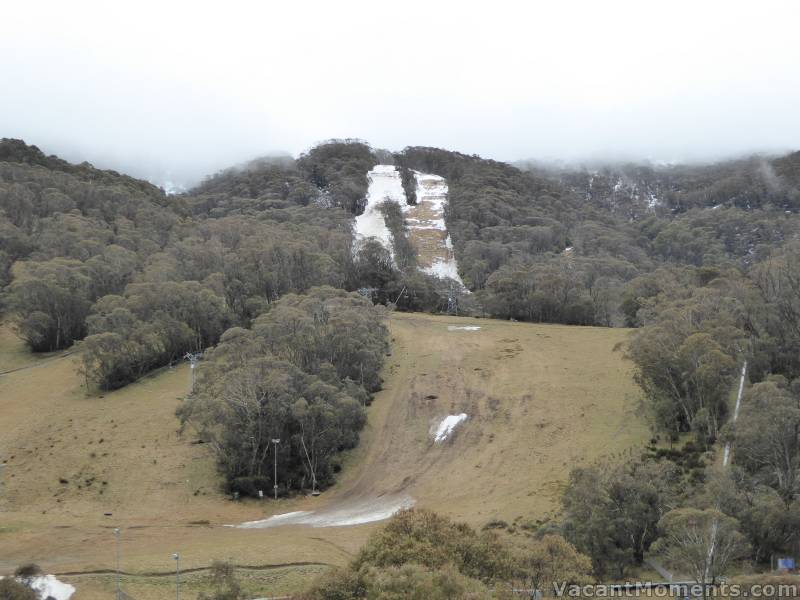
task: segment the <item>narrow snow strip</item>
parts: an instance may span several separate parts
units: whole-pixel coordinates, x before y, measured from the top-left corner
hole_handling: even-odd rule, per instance
[[[744,390],[744,386],[747,367],[747,362],[745,359],[741,371],[739,387],[734,412],[732,418],[732,422],[735,424],[738,418],[739,413]],[[731,443],[727,442],[724,448],[723,459],[723,467],[727,466],[729,461],[731,448]]]
[[[709,565],[713,564],[719,525],[719,520],[714,520],[711,527],[710,542],[707,554],[705,571],[703,576],[705,581],[709,581]],[[747,367],[747,360],[744,360],[742,366],[736,404],[732,418],[732,422],[735,424],[738,418],[739,411],[743,395],[745,379]],[[731,449],[731,443],[727,442],[724,448],[722,467],[726,468],[729,462]],[[719,502],[717,502],[717,510],[719,510]]]
[[[388,519],[400,510],[412,507],[415,503],[414,499],[406,495],[400,495],[352,502],[340,507],[334,507],[317,511],[298,511],[277,515],[261,520],[242,523],[236,527],[247,529],[258,529],[269,528],[287,525],[302,525],[314,527],[333,527],[358,525]]]
[[[476,331],[482,328],[479,326],[462,326],[450,325],[447,327],[448,331]]]
[[[459,424],[468,418],[467,414],[463,413],[456,415],[449,415],[442,420],[438,426],[434,435],[434,442],[443,442],[448,438]]]
[[[76,590],[74,586],[61,582],[53,575],[44,575],[32,579],[30,586],[38,594],[40,598],[52,598],[56,600],[69,600]],[[2,575],[0,579],[4,578]]]
[[[364,212],[355,219],[355,234],[356,246],[370,238],[376,238],[394,257],[392,236],[385,222],[384,217],[378,206],[387,200],[399,203],[402,207],[406,206],[406,200],[399,172],[393,165],[376,165],[368,174],[369,187]]]
[[[271,527],[295,523],[300,522],[308,516],[313,514],[313,511],[296,511],[272,516],[265,520],[254,521],[243,523],[238,527],[243,528],[259,528],[261,523],[265,527]]]

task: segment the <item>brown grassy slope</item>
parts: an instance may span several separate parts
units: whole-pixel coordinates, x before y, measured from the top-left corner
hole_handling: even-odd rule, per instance
[[[168,369],[117,392],[88,397],[76,372],[77,356],[60,359],[0,377],[0,457],[9,459],[0,506],[0,574],[33,560],[52,572],[114,568],[113,526],[123,527],[123,570],[135,573],[170,572],[172,551],[180,551],[186,568],[207,566],[212,558],[228,559],[242,565],[270,565],[302,562],[344,564],[378,524],[320,529],[294,526],[263,530],[236,530],[222,525],[295,510],[314,510],[400,491],[411,495],[417,503],[480,526],[491,519],[542,518],[557,508],[558,493],[570,468],[601,455],[615,454],[643,442],[647,432],[636,411],[636,390],[630,376],[630,366],[613,347],[627,336],[625,330],[539,325],[413,314],[393,314],[389,322],[394,346],[384,374],[386,386],[373,402],[361,445],[347,456],[339,483],[319,497],[265,502],[231,503],[220,494],[211,456],[188,433],[180,437],[174,411],[189,384],[187,368]],[[464,411],[471,419],[445,444],[434,445],[428,434],[439,418]],[[19,366],[22,354],[4,338],[0,357],[12,355]],[[447,331],[450,325],[481,325],[481,331]],[[86,591],[74,600],[95,598]]]
[[[332,496],[407,491],[423,505],[481,526],[491,518],[541,517],[557,508],[559,491],[571,466],[605,455],[613,455],[646,440],[646,428],[637,414],[637,391],[630,377],[630,366],[613,347],[627,335],[623,330],[530,324],[397,313],[391,320],[394,353],[388,364],[386,388],[374,402],[364,443],[356,450]],[[469,419],[447,443],[433,444],[429,430],[447,414],[468,413]],[[448,331],[448,326],[480,325],[480,331]]]

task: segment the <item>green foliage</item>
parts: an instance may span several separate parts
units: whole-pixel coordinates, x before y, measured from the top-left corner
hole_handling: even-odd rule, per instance
[[[358,214],[363,211],[368,187],[367,173],[377,162],[375,155],[367,144],[359,140],[348,140],[330,140],[314,147],[297,160],[297,165],[307,178],[328,196],[333,206],[341,207],[353,214]]]
[[[43,575],[43,572],[40,566],[34,563],[20,565],[14,572],[14,576],[27,582],[29,582],[33,578]]]
[[[263,203],[289,200],[301,205],[306,205],[313,201],[317,194],[316,188],[304,180],[293,159],[287,155],[255,159],[241,166],[229,168],[207,178],[192,190],[194,196],[225,196],[246,199],[260,199]],[[247,206],[255,206],[252,202]]]
[[[480,599],[513,597],[509,588],[526,586],[549,592],[553,582],[586,583],[591,581],[591,561],[559,536],[549,535],[539,539],[502,539],[490,531],[479,533],[465,524],[457,523],[427,510],[410,509],[396,514],[383,529],[373,533],[349,567],[329,572],[301,597],[305,600],[330,600],[432,598]]]
[[[409,148],[393,157],[356,140],[333,140],[314,147],[296,161],[288,157],[266,157],[215,175],[186,196],[165,198],[154,186],[88,165],[72,165],[16,140],[3,140],[0,151],[0,284],[11,281],[14,261],[71,258],[86,264],[91,283],[87,301],[122,292],[130,281],[198,281],[213,284],[243,326],[286,292],[301,293],[316,285],[374,289],[373,300],[403,309],[441,310],[443,301],[429,292],[438,282],[414,283],[421,293],[401,295],[413,268],[413,254],[404,237],[397,234],[399,273],[373,248],[351,249],[350,215],[360,212],[367,189],[366,173],[378,159],[397,163],[411,203],[415,169],[447,176],[450,188],[447,221],[464,279],[490,314],[503,318],[600,325],[639,324],[640,300],[653,297],[651,291],[625,285],[663,263],[746,268],[768,257],[770,249],[790,238],[798,228],[791,199],[797,190],[797,156],[726,163],[709,167],[660,169],[628,165],[595,171],[520,169],[501,163],[431,148]],[[770,360],[797,361],[790,352],[777,353],[788,347],[787,332],[770,324]],[[666,210],[638,210],[634,204],[650,194],[658,196]],[[768,301],[784,313],[788,305],[784,292],[779,300],[767,284]],[[712,211],[725,195],[736,199]],[[39,314],[31,326],[44,327]]]
[[[401,178],[401,182],[405,195],[408,204],[413,205],[417,204],[416,189],[416,178],[414,172],[407,167],[400,165],[398,168]]]
[[[14,280],[10,286],[7,300],[10,311],[17,315],[17,328],[21,336],[34,351],[51,351],[65,348],[84,336],[86,329],[86,319],[91,305],[90,298],[91,281],[82,263],[73,259],[58,258],[43,262],[20,262],[14,272]]]
[[[681,480],[678,470],[673,464],[665,461],[642,460],[616,465],[607,464],[572,470],[563,497],[565,536],[576,548],[591,557],[596,575],[623,578],[628,567],[641,564],[645,553],[656,539],[658,522],[676,499]]]
[[[273,302],[286,293],[301,293],[316,285],[332,285],[340,287],[344,284],[344,271],[350,260],[342,258],[349,250],[349,232],[345,235],[310,227],[277,227],[261,224],[252,227],[238,220],[229,224],[249,234],[232,247],[224,250],[222,271],[224,291],[228,304],[244,324],[265,310]]]
[[[513,551],[516,568],[514,588],[534,589],[539,590],[545,595],[551,595],[556,587],[565,584],[571,585],[581,585],[593,582],[591,558],[581,553],[560,535],[546,534],[541,538],[514,545]]]
[[[365,421],[365,409],[369,393],[380,387],[379,373],[388,348],[381,310],[360,296],[331,288],[312,288],[307,295],[288,295],[273,303],[268,312],[256,319],[253,329],[233,328],[224,333],[218,345],[207,353],[199,372],[196,394],[178,410],[183,423],[191,423],[211,445],[231,491],[254,495],[273,486],[274,448],[270,441],[278,437],[278,480],[283,489],[319,488],[332,484],[334,473],[333,458],[337,452],[354,447]]]
[[[381,530],[371,536],[354,561],[354,567],[370,566],[382,568],[387,567],[399,567],[406,564],[417,564],[433,570],[452,564],[460,572],[466,576],[486,582],[497,580],[509,581],[515,575],[510,552],[492,532],[477,533],[465,524],[455,523],[433,512],[422,510],[407,510],[399,513]]]
[[[800,496],[800,378],[790,385],[783,377],[774,377],[767,381],[756,384],[748,392],[743,400],[740,420],[731,428],[735,445],[734,462],[755,477],[757,481],[774,489],[789,508]]]
[[[438,280],[420,271],[412,269],[403,273],[396,279],[386,284],[386,293],[387,303],[392,303],[397,310],[416,312],[432,312],[443,311],[447,309],[448,298],[443,292],[442,286],[438,284]]]
[[[123,296],[106,296],[97,301],[87,322],[90,335],[82,343],[83,374],[102,390],[115,389],[137,379],[152,369],[172,363],[188,352],[199,352],[216,343],[231,320],[222,297],[197,282],[160,282],[156,283],[137,283],[128,285]]]
[[[213,589],[210,593],[201,592],[198,596],[198,600],[240,600],[245,597],[240,585],[235,575],[235,569],[233,565],[229,563],[220,561],[214,561],[211,565],[209,576],[210,583]]]
[[[746,555],[748,549],[746,540],[739,530],[736,520],[716,510],[710,509],[681,508],[670,511],[658,522],[662,535],[652,549],[663,556],[668,565],[682,572],[690,574],[697,583],[716,583],[733,561]]]
[[[396,265],[402,270],[407,270],[413,268],[416,263],[416,253],[408,238],[408,230],[405,224],[405,218],[401,208],[397,202],[385,201],[378,207],[383,215],[385,223],[392,236],[392,244]]]
[[[586,206],[573,194],[536,173],[522,171],[506,164],[431,148],[408,148],[396,157],[401,167],[439,174],[447,178],[449,188],[446,221],[453,240],[462,278],[477,295],[486,312],[493,316],[520,320],[584,324],[621,325],[620,298],[623,284],[637,275],[640,269],[649,268],[652,262],[635,227],[627,222]]]
[[[275,303],[270,310],[255,321],[253,331],[263,340],[268,351],[278,357],[288,360],[306,372],[321,374],[326,364],[333,366],[338,379],[356,381],[371,393],[379,389],[381,382],[379,374],[385,356],[389,349],[386,338],[388,334],[383,321],[383,312],[358,295],[327,287],[311,289],[306,295],[288,294]]]
[[[680,290],[678,298],[664,298],[656,305],[652,322],[639,329],[631,339],[628,354],[636,366],[636,379],[642,388],[657,427],[673,434],[688,431],[695,431],[703,443],[715,440],[727,414],[728,397],[742,360],[749,350],[746,316],[748,308],[738,295],[743,283],[736,279],[730,280],[718,279],[707,287]]]
[[[486,587],[478,581],[464,576],[449,564],[434,572],[418,565],[409,564],[400,567],[376,568],[364,568],[358,571],[350,569],[340,569],[332,571],[321,578],[312,589],[300,596],[300,600],[354,600],[358,599],[381,600],[404,600],[408,599],[423,600],[482,600],[494,597]]]
[[[62,172],[70,174],[81,180],[118,184],[122,183],[127,188],[138,193],[143,193],[157,199],[164,197],[164,192],[152,184],[109,170],[100,170],[85,162],[78,165],[71,164],[53,155],[47,156],[36,146],[28,145],[20,139],[2,138],[0,142],[0,162],[15,163],[44,167],[49,170]]]
[[[591,296],[583,285],[584,271],[569,258],[560,257],[531,264],[519,264],[513,263],[502,266],[489,277],[483,297],[485,307],[489,313],[519,320],[541,322],[557,322],[588,325],[597,322],[599,305],[595,305]],[[611,318],[607,312],[604,320]]]
[[[714,508],[737,520],[752,549],[751,557],[756,563],[767,564],[774,555],[791,554],[800,534],[800,502],[795,501],[788,505],[774,488],[762,484],[757,480],[735,464],[724,470],[711,470],[703,492],[695,501],[699,508]],[[733,463],[737,462],[735,451]]]
[[[4,600],[38,600],[38,595],[34,590],[10,577],[0,579],[0,597]]]
[[[472,600],[487,599],[492,597],[486,586],[471,578],[465,576],[453,567],[448,565],[436,570],[432,571],[416,565],[404,565],[400,567],[391,567],[383,569],[369,569],[365,577],[368,587],[366,598],[379,600],[444,600],[455,599]]]
[[[800,156],[796,153],[777,158],[753,157],[710,164],[658,166],[645,164],[622,164],[585,168],[551,169],[532,164],[522,166],[559,183],[591,204],[625,217],[637,220],[646,216],[649,202],[657,200],[657,211],[680,213],[696,208],[733,207],[749,210],[762,209],[797,210],[800,197]]]
[[[542,169],[530,164],[527,169],[531,176],[541,178],[558,187],[566,202],[557,214],[549,215],[564,227],[573,248],[572,257],[614,257],[627,263],[628,270],[618,272],[617,279],[623,283],[636,276],[650,277],[650,272],[662,265],[688,265],[724,268],[734,265],[745,271],[769,255],[771,249],[793,238],[798,228],[797,213],[800,196],[798,156],[794,154],[774,160],[757,158],[702,166],[653,167],[646,165],[618,165],[592,169]],[[621,304],[616,296],[611,303],[623,311],[627,325],[641,325],[635,314],[639,308],[635,288],[624,292]],[[515,247],[508,255],[521,254]],[[459,256],[462,267],[468,264]]]
[[[366,420],[363,406],[345,391],[346,387],[327,384],[318,377],[304,373],[289,363],[268,358],[250,357],[244,365],[228,371],[208,387],[201,385],[198,395],[181,408],[179,414],[184,421],[191,422],[216,453],[221,472],[226,477],[231,491],[257,496],[258,490],[268,490],[273,487],[273,452],[278,451],[278,481],[283,489],[326,488],[333,480],[332,456],[338,451],[354,447],[358,440],[358,433]],[[276,448],[270,443],[275,437],[282,443]]]
[[[347,568],[334,568],[320,577],[311,588],[299,596],[299,600],[355,600],[367,597],[368,589],[368,584],[362,572]]]
[[[795,240],[775,249],[764,262],[755,265],[751,272],[751,278],[759,293],[762,304],[758,322],[758,332],[759,342],[770,355],[770,370],[775,373],[780,373],[791,379],[800,376],[800,354],[796,351],[800,344],[800,243]]]
[[[654,456],[674,460],[675,468],[635,462],[603,473],[589,469],[574,473],[565,499],[567,535],[581,550],[590,554],[598,572],[624,572],[653,543],[655,524],[672,495],[654,480],[674,482],[678,468],[682,485],[692,492],[708,476],[707,489],[692,501],[716,509],[710,495],[716,490],[722,512],[738,520],[758,562],[797,543],[798,522],[797,393],[788,382],[800,376],[800,246],[796,240],[800,205],[800,153],[691,167],[607,166],[590,170],[523,168],[433,148],[409,148],[394,156],[355,140],[333,140],[314,147],[296,161],[287,157],[263,158],[211,177],[186,196],[170,197],[148,183],[88,165],[72,165],[16,140],[0,140],[0,280],[4,309],[33,351],[60,350],[83,338],[83,370],[88,380],[103,389],[119,387],[190,352],[209,348],[195,397],[181,409],[182,419],[195,425],[214,448],[230,489],[249,495],[273,484],[271,435],[279,438],[281,492],[332,482],[337,451],[356,445],[370,394],[379,388],[387,332],[368,299],[403,310],[443,311],[448,301],[441,282],[418,271],[397,205],[383,207],[395,241],[396,265],[379,243],[367,242],[352,248],[352,216],[364,209],[368,172],[377,161],[397,164],[409,202],[414,203],[414,170],[443,175],[449,182],[449,203],[445,216],[463,279],[474,293],[460,300],[461,308],[517,320],[638,327],[628,349],[655,428],[673,438],[692,431],[698,441],[681,449],[654,449]],[[355,597],[379,594],[473,593],[488,571],[519,577],[520,557],[498,549],[499,564],[481,570],[445,544],[444,579],[435,579],[436,549],[424,550],[424,536],[411,526],[401,563],[366,564],[343,575]],[[704,472],[701,454],[723,432],[733,383],[745,357],[754,386],[743,404],[742,420],[723,434],[734,442],[735,481]],[[491,539],[463,532],[463,542],[482,565]],[[460,537],[440,523],[436,535]],[[345,294],[341,289],[362,291],[363,297]]]

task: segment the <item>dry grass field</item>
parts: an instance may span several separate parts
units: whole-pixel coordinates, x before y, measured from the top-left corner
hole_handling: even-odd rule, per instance
[[[234,503],[220,493],[212,457],[189,431],[180,434],[174,412],[189,387],[187,366],[162,371],[117,392],[88,396],[77,370],[77,355],[32,358],[6,327],[0,329],[0,372],[26,367],[0,376],[0,458],[7,461],[0,498],[0,575],[32,560],[54,574],[85,573],[60,577],[79,588],[74,600],[109,598],[114,576],[94,572],[114,569],[114,527],[120,527],[125,591],[139,600],[165,597],[171,583],[172,552],[179,552],[185,569],[205,568],[213,558],[257,568],[243,572],[248,590],[261,595],[276,595],[298,589],[328,565],[344,565],[378,523],[341,527],[288,526],[264,529],[243,529],[224,526],[297,510],[331,511],[402,495],[424,506],[479,526],[493,520],[545,519],[557,512],[559,495],[570,468],[641,445],[647,437],[628,363],[614,347],[626,338],[627,330],[527,324],[478,319],[395,313],[391,316],[392,354],[386,361],[384,390],[374,399],[360,446],[346,457],[338,484],[318,497]],[[464,412],[469,417],[444,444],[433,443],[430,431],[446,415]],[[191,600],[204,585],[204,571],[188,575],[183,597]],[[451,328],[478,325],[478,331]]]

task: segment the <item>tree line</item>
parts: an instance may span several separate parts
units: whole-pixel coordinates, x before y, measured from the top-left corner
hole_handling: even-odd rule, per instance
[[[479,599],[520,597],[516,589],[538,589],[553,596],[554,585],[582,585],[592,581],[591,562],[560,536],[553,534],[536,537],[522,530],[513,535],[488,529],[478,532],[471,527],[426,510],[412,509],[396,514],[385,527],[373,534],[347,567],[330,571],[298,597],[303,600],[390,598],[444,599],[449,598]]]
[[[800,306],[798,222],[793,201],[800,174],[800,155],[665,171],[629,168],[605,173],[545,172],[432,148],[408,148],[398,153],[376,150],[357,140],[335,140],[316,146],[297,159],[273,156],[218,173],[185,195],[169,197],[150,184],[87,165],[72,165],[16,140],[2,140],[0,152],[0,279],[4,312],[33,351],[49,351],[83,344],[83,373],[88,384],[105,390],[120,387],[184,355],[232,342],[226,332],[251,331],[271,313],[286,314],[282,299],[326,286],[360,294],[376,303],[402,310],[446,311],[450,286],[418,271],[398,211],[387,205],[386,216],[395,234],[397,264],[377,241],[352,245],[352,216],[363,208],[368,170],[377,162],[394,162],[401,170],[403,186],[411,190],[414,170],[438,174],[449,180],[449,202],[445,217],[464,281],[473,293],[460,299],[460,311],[518,320],[637,327],[628,349],[656,434],[675,442],[690,434],[702,452],[733,432],[728,422],[730,390],[745,357],[752,384],[772,383],[769,394],[782,399],[800,375]],[[334,382],[351,382],[372,393],[374,364],[359,357],[359,374],[293,349],[270,347],[270,362],[259,367],[265,378],[281,371],[302,391],[321,382],[339,391],[318,392],[331,404],[343,393],[363,405],[362,393]],[[660,193],[661,203],[647,211],[639,200],[648,192]],[[234,478],[254,476],[235,459]],[[292,481],[311,480],[305,467],[297,467]]]
[[[626,349],[643,393],[644,413],[649,417],[654,437],[644,457],[624,457],[609,478],[607,466],[575,469],[564,495],[566,537],[594,559],[595,572],[619,575],[641,564],[645,552],[662,554],[689,574],[713,568],[718,576],[732,560],[745,559],[767,566],[774,556],[796,554],[800,540],[800,371],[798,324],[800,289],[797,284],[800,247],[793,240],[774,249],[768,256],[748,268],[666,267],[634,279],[624,305],[628,320],[637,326]],[[712,524],[731,553],[717,566],[699,559],[710,556]],[[735,393],[746,360],[747,365],[745,390],[737,423],[731,420]],[[724,470],[718,466],[724,444],[732,444],[732,464]],[[644,467],[655,474],[634,475]],[[685,559],[692,553],[697,559],[690,565]],[[649,499],[636,490],[649,489]],[[640,533],[635,535],[628,530],[633,525]],[[691,537],[696,544],[685,548]]]
[[[301,295],[288,294],[271,305],[268,311],[256,318],[251,329],[236,327],[226,331],[217,345],[207,352],[200,366],[197,384],[191,398],[178,409],[182,423],[195,429],[202,440],[210,445],[230,491],[252,496],[280,485],[281,494],[298,489],[320,490],[330,484],[338,467],[336,453],[355,447],[366,418],[365,408],[381,384],[380,371],[388,345],[382,310],[360,295],[328,287],[316,287]]]

